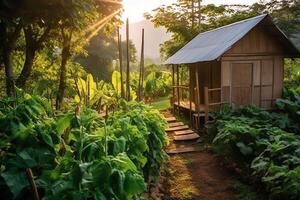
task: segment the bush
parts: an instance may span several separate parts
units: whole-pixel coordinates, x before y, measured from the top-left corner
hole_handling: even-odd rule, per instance
[[[300,163],[300,137],[292,133],[289,133],[281,129],[282,124],[278,123],[278,118],[274,117],[274,113],[268,113],[257,108],[253,107],[246,107],[244,108],[232,111],[227,111],[228,115],[224,116],[218,114],[214,116],[218,117],[216,123],[219,131],[213,142],[216,147],[223,150],[221,153],[229,156],[251,169],[254,177],[264,183],[269,192],[272,199],[300,199],[300,189],[299,191],[300,181],[299,165]]]
[[[0,151],[1,155],[0,188],[4,199],[32,199],[29,188],[29,183],[26,170],[31,169],[34,175],[34,179],[40,196],[45,200],[64,199],[140,199],[142,193],[146,191],[148,182],[155,181],[159,174],[160,165],[166,158],[163,148],[168,141],[164,131],[165,123],[159,113],[140,103],[129,103],[121,102],[120,108],[106,120],[100,117],[97,112],[88,108],[76,109],[76,112],[61,113],[57,115],[53,115],[46,102],[38,96],[31,96],[23,93],[16,99],[10,99],[0,102],[0,118],[1,136]]]

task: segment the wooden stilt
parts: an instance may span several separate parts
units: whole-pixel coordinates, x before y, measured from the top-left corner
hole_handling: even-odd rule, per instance
[[[122,53],[122,36],[121,36],[119,28],[118,29],[118,45],[119,57],[120,73],[120,77],[121,81],[120,79],[121,87],[121,97],[123,98],[125,97],[125,93],[124,90],[125,92],[123,81],[123,61],[122,56],[123,58]]]
[[[140,68],[139,80],[138,93],[138,101],[141,101],[142,99],[143,82],[144,70],[144,29],[142,29],[142,40],[141,53]]]
[[[126,42],[127,56],[127,60],[126,77],[126,97],[129,102],[130,100],[130,60],[129,43],[129,20],[127,17],[126,24]]]

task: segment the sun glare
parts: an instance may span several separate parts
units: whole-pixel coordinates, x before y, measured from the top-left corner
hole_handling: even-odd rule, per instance
[[[123,0],[124,10],[124,12],[122,18],[124,22],[128,17],[131,22],[135,22],[143,20],[143,14],[146,12],[150,12],[154,9],[164,4],[167,5],[171,4],[172,3],[177,1],[175,0]]]

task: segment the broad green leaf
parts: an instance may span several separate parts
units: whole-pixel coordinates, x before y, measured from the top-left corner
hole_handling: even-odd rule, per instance
[[[15,170],[14,169],[6,171],[2,173],[1,174],[1,175],[6,183],[14,197],[17,197],[23,189],[29,186],[29,182],[28,182],[25,170],[24,168],[24,171]]]
[[[119,71],[114,71],[112,74],[112,84],[118,95],[120,95],[121,91],[121,76]]]
[[[90,74],[88,74],[87,77],[86,85],[88,94],[89,94],[89,100],[93,98],[94,95],[96,90],[97,90],[96,85],[96,83],[95,83],[92,75]]]
[[[130,196],[134,195],[139,194],[146,191],[146,185],[142,176],[138,174],[129,172],[126,173],[126,174],[124,186],[124,190],[126,193],[126,195],[130,197]]]
[[[72,119],[74,118],[74,115],[72,114],[68,114],[66,115],[62,116],[64,117],[59,118],[56,125],[57,125],[57,130],[60,135],[63,134],[66,129],[70,127]]]

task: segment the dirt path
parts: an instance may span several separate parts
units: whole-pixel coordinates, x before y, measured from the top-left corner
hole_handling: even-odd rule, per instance
[[[232,185],[234,181],[232,176],[225,169],[221,167],[217,158],[213,155],[209,153],[199,152],[189,153],[178,155],[174,155],[170,157],[169,165],[171,172],[171,178],[168,183],[169,189],[169,196],[164,199],[187,199],[204,200],[231,200],[235,199],[235,193],[234,189]]]
[[[168,132],[170,143],[168,149],[180,148],[188,146],[198,146],[200,150],[194,152],[179,154],[174,154],[170,155],[170,159],[167,164],[164,171],[164,181],[160,184],[165,186],[163,199],[168,200],[216,200],[253,199],[251,196],[248,198],[241,197],[241,192],[237,188],[237,184],[240,184],[236,177],[223,166],[218,158],[214,154],[207,150],[207,144],[201,142],[199,143],[194,141],[178,142],[174,141],[174,132]],[[167,117],[173,116],[168,113],[163,113]],[[248,187],[246,193],[248,194]]]

